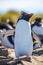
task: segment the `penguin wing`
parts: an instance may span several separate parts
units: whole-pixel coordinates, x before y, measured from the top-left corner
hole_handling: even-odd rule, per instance
[[[33,37],[33,38],[39,42],[40,43],[41,43],[37,35],[32,31]]]
[[[14,35],[14,28],[13,30],[9,30],[3,35],[8,36]]]

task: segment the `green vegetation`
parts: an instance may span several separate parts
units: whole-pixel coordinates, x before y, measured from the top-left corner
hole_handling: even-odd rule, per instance
[[[43,14],[35,14],[30,18],[30,22],[33,23],[35,19],[35,18],[39,17],[37,18],[42,18],[43,20]]]
[[[15,23],[13,24],[16,24],[19,17],[20,17],[21,13],[22,12],[11,11],[9,11],[4,14],[0,14],[0,22],[6,22],[7,19],[9,19],[13,22]],[[43,14],[34,14],[30,19],[31,24],[33,21],[34,23],[35,18],[37,17],[41,17],[43,20]]]
[[[6,22],[7,19],[9,19],[16,24],[16,23],[18,19],[21,14],[20,12],[12,11],[8,11],[7,13],[3,14],[0,15],[0,22]]]

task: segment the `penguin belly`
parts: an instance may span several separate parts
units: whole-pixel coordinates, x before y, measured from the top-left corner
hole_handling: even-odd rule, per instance
[[[15,37],[14,41],[15,45],[15,54],[18,59],[20,56],[28,55],[29,57],[32,53],[33,49],[33,43],[31,35],[31,30],[30,23],[26,22],[28,21],[23,20],[19,20],[19,21],[16,26],[15,33]]]

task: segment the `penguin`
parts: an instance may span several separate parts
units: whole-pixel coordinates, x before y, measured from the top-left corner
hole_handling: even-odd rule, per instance
[[[15,42],[15,54],[17,59],[18,57],[18,59],[23,56],[26,56],[27,58],[31,56],[32,55],[33,47],[33,43],[31,33],[31,29],[30,22],[28,22],[30,17],[32,17],[27,14],[23,14],[25,15],[21,14],[23,15],[19,18],[21,19],[18,19],[18,23],[16,24],[15,33],[14,44]]]
[[[4,23],[0,23],[0,28],[2,31],[1,33],[0,31],[0,35],[1,45],[5,46],[9,48],[13,48],[14,44],[13,39],[13,35],[11,34],[10,36],[6,36],[5,34],[8,30],[12,29],[10,30],[14,29],[8,24]]]
[[[0,29],[4,30],[3,29],[9,30],[7,29],[13,29],[13,27],[8,24],[4,23],[0,23]]]
[[[6,22],[15,29],[14,22],[9,19],[7,19]]]

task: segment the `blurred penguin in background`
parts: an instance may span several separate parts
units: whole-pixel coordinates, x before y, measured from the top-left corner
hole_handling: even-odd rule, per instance
[[[38,37],[41,43],[40,45],[40,43],[36,45],[38,46],[38,45],[42,46],[43,42],[43,25],[42,18],[38,18],[38,16],[35,20],[34,24],[32,25],[32,29],[34,32]]]
[[[15,29],[14,22],[9,19],[7,19],[6,22]]]
[[[31,16],[28,14],[24,12],[23,11],[22,15],[18,20],[17,25],[16,23],[15,33],[15,37],[14,41],[15,45],[15,52],[16,58],[20,59],[18,58],[25,55],[28,59],[32,54],[33,48],[33,43],[31,33],[31,28],[29,20],[32,15]]]
[[[6,24],[6,23],[0,23],[0,29],[1,31],[0,31],[0,41],[1,41],[1,45],[8,47],[8,48],[13,48],[14,43],[13,43],[13,40],[12,37],[13,37],[12,34],[10,34],[10,31],[9,34],[7,34],[7,36],[5,35],[7,31],[11,29],[12,30],[13,28],[9,24]],[[10,34],[10,35],[9,34]]]

